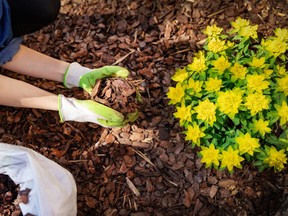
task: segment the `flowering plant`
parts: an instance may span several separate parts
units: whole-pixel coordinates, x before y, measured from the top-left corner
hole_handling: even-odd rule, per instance
[[[170,104],[176,106],[174,116],[179,119],[179,125],[184,128],[185,140],[192,142],[192,147],[198,146],[202,149],[198,152],[202,162],[208,167],[214,167],[218,169],[228,169],[231,173],[234,168],[241,168],[244,162],[251,162],[261,170],[271,167],[276,171],[281,171],[287,162],[288,140],[288,107],[287,103],[288,89],[288,75],[286,70],[288,42],[288,29],[275,28],[274,35],[264,39],[259,39],[257,32],[258,26],[251,24],[249,20],[238,18],[231,24],[232,28],[224,35],[223,29],[215,25],[207,27],[203,32],[207,37],[203,49],[194,56],[191,63],[182,68],[177,69],[172,78],[176,85],[169,88],[167,95]]]

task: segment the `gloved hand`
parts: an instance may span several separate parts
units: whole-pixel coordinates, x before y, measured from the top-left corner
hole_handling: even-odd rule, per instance
[[[118,77],[125,78],[129,75],[129,71],[126,69],[122,67],[118,66],[106,66],[96,69],[92,69],[94,70],[82,66],[76,62],[72,62],[74,63],[71,63],[64,76],[64,82],[63,80],[64,85],[68,88],[76,87],[80,87],[87,91],[90,95],[97,80],[108,77]]]
[[[67,98],[62,95],[58,95],[58,107],[60,119],[61,122],[68,121],[86,122],[90,122],[98,124],[104,127],[120,127],[124,125],[124,116],[117,111],[104,105],[91,100],[78,100],[74,98]]]

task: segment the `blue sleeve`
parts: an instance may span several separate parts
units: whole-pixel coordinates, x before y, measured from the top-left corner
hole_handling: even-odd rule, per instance
[[[8,4],[6,0],[0,0],[0,66],[6,63],[11,60],[14,55],[18,52],[20,45],[22,41],[22,37],[13,38],[12,28],[11,23],[10,9]]]

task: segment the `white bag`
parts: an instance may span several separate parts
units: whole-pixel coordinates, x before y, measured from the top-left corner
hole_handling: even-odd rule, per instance
[[[8,175],[14,182],[20,186],[20,190],[31,189],[31,190],[28,196],[29,200],[28,204],[21,203],[19,204],[23,215],[30,213],[37,216],[75,216],[77,213],[77,202],[76,198],[77,194],[75,181],[71,173],[53,161],[30,149],[24,147],[8,144],[0,143],[0,173]]]

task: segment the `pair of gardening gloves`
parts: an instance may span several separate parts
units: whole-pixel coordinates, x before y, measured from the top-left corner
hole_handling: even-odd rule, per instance
[[[80,100],[73,98],[68,98],[60,94],[58,97],[58,107],[61,122],[67,121],[86,122],[90,122],[95,123],[104,127],[120,127],[124,125],[124,116],[119,112],[111,108],[104,105],[91,100]],[[126,78],[129,74],[128,70],[124,68],[117,66],[106,66],[96,69],[91,70],[91,69],[84,67],[74,61],[73,63],[71,63],[64,76],[64,86],[68,88],[79,87],[91,94],[97,80],[108,77],[115,77]]]

